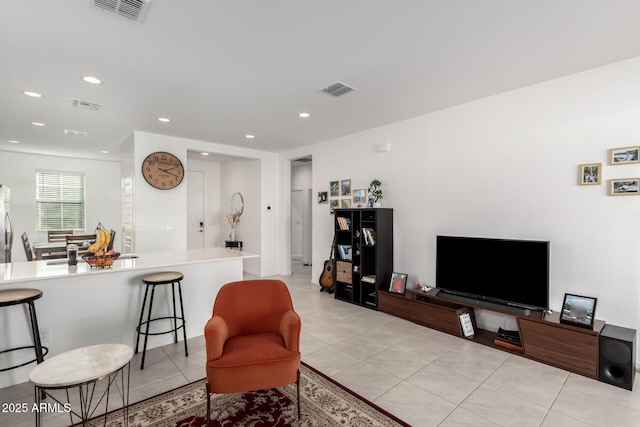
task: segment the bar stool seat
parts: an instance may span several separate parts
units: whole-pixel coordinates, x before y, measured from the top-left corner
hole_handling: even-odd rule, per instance
[[[135,352],[137,355],[139,345],[140,335],[144,335],[143,351],[140,370],[144,369],[144,365],[147,345],[149,335],[160,335],[170,333],[174,333],[174,343],[178,343],[178,330],[182,328],[185,351],[185,356],[188,356],[188,351],[186,334],[185,319],[181,286],[181,282],[184,277],[182,273],[173,271],[167,271],[144,275],[142,281],[146,286],[139,322],[136,328],[137,335]],[[171,284],[171,288],[173,307],[173,315],[167,316],[152,318],[152,309],[155,291],[154,287]],[[162,332],[149,332],[149,327],[152,322],[165,319],[173,319],[173,328]],[[181,315],[177,316],[175,293],[175,286],[177,283],[179,298]],[[149,306],[147,316],[147,320],[143,321],[145,309],[147,303],[149,288],[151,288],[151,295],[149,299]],[[142,331],[144,325],[146,330]]]
[[[48,352],[48,348],[41,345],[40,335],[37,320],[34,301],[42,297],[43,292],[39,289],[23,288],[17,288],[19,289],[0,290],[0,307],[6,307],[21,304],[27,304],[29,309],[32,336],[34,345],[23,346],[0,351],[0,354],[25,349],[34,348],[36,358],[24,363],[9,367],[0,369],[0,372],[2,372],[18,368],[34,362],[41,363],[44,361],[44,357]]]

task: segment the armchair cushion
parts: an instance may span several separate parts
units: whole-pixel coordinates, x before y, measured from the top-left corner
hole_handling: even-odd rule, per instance
[[[211,391],[217,393],[230,393],[271,388],[282,386],[295,382],[297,373],[300,363],[300,353],[286,350],[282,336],[275,333],[261,333],[263,334],[240,335],[229,339],[225,342],[223,355],[215,360],[209,360],[206,365],[206,369]]]

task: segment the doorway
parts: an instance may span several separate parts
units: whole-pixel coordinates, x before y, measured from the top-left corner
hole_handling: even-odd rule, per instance
[[[291,161],[291,185],[290,244],[291,261],[308,268],[312,263],[312,169],[311,156]]]

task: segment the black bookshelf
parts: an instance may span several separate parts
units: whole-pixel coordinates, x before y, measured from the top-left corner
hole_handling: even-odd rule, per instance
[[[378,309],[377,290],[382,289],[388,289],[390,278],[393,271],[393,209],[383,208],[364,208],[362,209],[336,209],[334,223],[336,250],[336,277],[335,298],[373,309]],[[376,277],[374,283],[368,282],[372,277]]]

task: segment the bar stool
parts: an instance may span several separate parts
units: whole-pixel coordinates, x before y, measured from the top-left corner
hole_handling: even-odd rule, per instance
[[[21,288],[0,291],[0,307],[4,307],[21,304],[27,304],[29,309],[32,336],[34,345],[24,346],[0,351],[0,354],[24,349],[35,348],[35,359],[29,361],[21,364],[1,369],[0,372],[2,372],[18,368],[29,364],[35,362],[39,364],[44,361],[44,357],[48,352],[48,348],[42,346],[39,331],[34,301],[42,297],[43,292],[38,289]]]
[[[183,274],[178,272],[169,271],[165,272],[154,273],[143,276],[142,280],[146,287],[139,322],[136,329],[137,335],[135,352],[137,355],[140,335],[145,335],[141,365],[141,371],[144,367],[148,336],[151,335],[158,335],[170,333],[174,333],[174,343],[178,343],[178,329],[182,328],[184,341],[185,352],[185,356],[188,356],[187,340],[181,286],[181,281],[183,278]],[[156,286],[171,284],[171,288],[173,305],[173,315],[155,318],[151,318],[154,295]],[[169,330],[160,332],[149,332],[149,327],[151,322],[164,319],[173,319],[173,328]],[[175,285],[177,282],[178,288],[181,314],[180,318],[176,315]],[[151,294],[147,316],[147,320],[143,322],[148,293],[151,286]],[[143,325],[146,325],[145,332],[142,331]],[[180,319],[180,324],[177,323]]]

